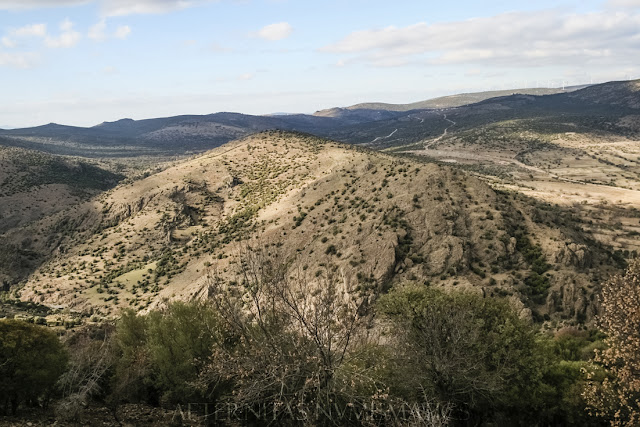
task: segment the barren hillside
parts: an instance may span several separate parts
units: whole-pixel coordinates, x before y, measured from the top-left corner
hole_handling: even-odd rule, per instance
[[[142,310],[166,299],[206,298],[208,272],[234,279],[247,252],[269,259],[285,261],[290,275],[303,275],[310,281],[330,271],[342,275],[345,285],[373,298],[401,281],[414,281],[430,286],[471,288],[486,295],[512,295],[512,301],[521,307],[523,315],[568,321],[589,320],[595,311],[589,297],[615,261],[606,249],[593,241],[570,214],[550,205],[539,205],[516,194],[495,191],[479,179],[452,168],[417,162],[347,146],[307,135],[273,131],[258,134],[224,146],[139,181],[123,185],[80,207],[38,224],[46,239],[30,243],[32,251],[51,252],[50,260],[31,275],[20,292],[21,298],[51,306],[67,307],[79,313],[109,316],[126,307]],[[33,229],[14,233],[11,238],[19,239],[22,233],[37,232]]]

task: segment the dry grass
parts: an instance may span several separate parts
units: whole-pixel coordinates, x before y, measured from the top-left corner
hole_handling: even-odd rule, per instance
[[[373,297],[398,282],[414,281],[436,286],[468,288],[489,295],[510,296],[525,316],[533,314],[569,322],[591,317],[594,309],[583,303],[582,291],[591,293],[596,262],[601,273],[611,261],[606,252],[589,254],[589,265],[577,265],[562,252],[569,243],[586,248],[585,235],[574,233],[576,225],[566,211],[541,212],[516,193],[496,192],[483,181],[458,170],[349,147],[306,135],[267,131],[227,145],[132,183],[123,184],[68,215],[81,218],[75,232],[64,238],[65,251],[57,254],[33,274],[21,291],[22,299],[67,307],[84,315],[114,316],[125,306],[144,311],[168,299],[204,298],[207,294],[206,275],[211,269],[229,280],[235,280],[241,252],[248,250],[287,260],[290,274],[306,276],[311,283],[327,271],[335,272],[363,295]],[[549,290],[532,291],[527,283],[532,268],[524,253],[539,247],[554,270],[544,281]],[[517,233],[525,233],[529,240],[516,244]],[[561,302],[554,302],[553,294],[567,294]]]

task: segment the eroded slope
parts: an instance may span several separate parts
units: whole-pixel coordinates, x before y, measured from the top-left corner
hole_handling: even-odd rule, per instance
[[[139,181],[123,185],[75,211],[40,224],[58,248],[55,256],[29,278],[21,293],[22,299],[69,308],[87,314],[113,315],[124,306],[142,310],[167,298],[207,298],[207,274],[213,272],[230,281],[237,280],[238,269],[246,252],[286,261],[290,274],[302,274],[310,283],[331,271],[342,275],[345,284],[372,298],[400,281],[416,281],[429,286],[464,286],[490,296],[511,296],[527,315],[572,321],[590,320],[596,308],[591,303],[592,292],[614,261],[606,249],[592,241],[574,217],[555,207],[532,207],[527,199],[495,191],[481,180],[456,169],[421,163],[343,145],[307,135],[272,131],[258,134],[224,146]],[[56,233],[61,224],[76,230],[72,233]]]

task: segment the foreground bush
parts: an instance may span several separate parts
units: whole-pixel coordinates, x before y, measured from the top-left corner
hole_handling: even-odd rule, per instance
[[[0,411],[6,414],[9,410],[15,415],[21,402],[30,405],[47,405],[54,389],[57,380],[65,370],[67,359],[67,355],[63,346],[54,332],[44,327],[16,320],[0,320]]]
[[[438,401],[453,405],[452,422],[461,425],[599,425],[597,420],[588,419],[580,393],[584,378],[581,372],[599,336],[578,331],[560,331],[555,337],[537,332],[533,324],[520,318],[507,301],[463,292],[447,292],[422,286],[409,286],[391,291],[379,301],[378,310],[386,319],[389,334],[386,340],[394,363],[393,374],[389,382],[392,394],[415,400],[417,394],[424,394]]]
[[[379,309],[390,321],[393,334],[392,343],[398,350],[396,354],[398,371],[395,387],[398,393],[409,395],[421,391],[435,397],[440,401],[453,403],[455,407],[455,417],[460,420],[468,420],[472,425],[497,416],[508,417],[513,411],[530,406],[540,397],[535,394],[542,378],[543,358],[537,347],[534,332],[530,325],[521,320],[506,302],[466,293],[448,293],[425,287],[409,287],[391,292],[380,301]],[[513,415],[522,417],[523,413]]]
[[[112,386],[112,399],[135,402],[142,401],[154,404],[172,404],[188,402],[201,402],[211,398],[212,390],[200,390],[194,384],[215,349],[224,346],[225,338],[219,315],[213,307],[200,303],[185,303],[177,302],[143,316],[137,315],[132,311],[125,311],[117,325],[115,352],[117,360],[114,380]]]
[[[601,297],[602,314],[598,318],[601,330],[606,334],[606,348],[597,352],[594,361],[594,365],[589,372],[590,380],[584,391],[584,395],[589,404],[589,409],[592,414],[609,422],[613,426],[631,426],[640,425],[640,261],[634,261],[629,266],[624,276],[616,275],[603,285]]]
[[[113,375],[113,367],[116,362],[117,355],[114,348],[114,328],[112,323],[103,323],[105,324],[85,327],[74,333],[67,336],[63,341],[69,353],[68,369],[60,378],[57,384],[61,398],[56,402],[55,409],[56,417],[62,421],[78,421],[83,411],[92,400],[104,399],[110,392],[110,380]]]

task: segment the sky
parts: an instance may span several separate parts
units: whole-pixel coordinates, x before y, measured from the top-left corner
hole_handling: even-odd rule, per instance
[[[140,119],[185,114],[207,114],[222,111],[262,114],[281,112],[310,113],[321,109],[364,102],[408,103],[449,94],[527,87],[553,87],[640,78],[640,0],[518,1],[487,0],[483,1],[459,0],[455,2],[397,0],[0,0],[0,128],[36,126],[52,122],[85,127],[123,118]]]

